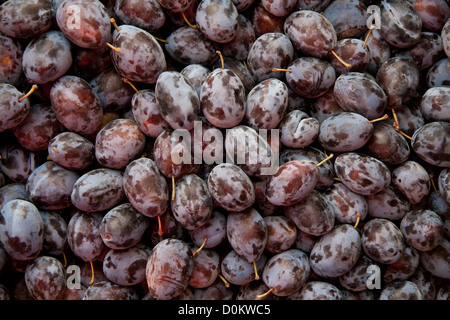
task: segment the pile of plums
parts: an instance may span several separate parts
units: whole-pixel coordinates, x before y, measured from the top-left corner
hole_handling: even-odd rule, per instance
[[[1,0],[0,11],[0,299],[28,300],[448,300],[450,296],[450,11],[449,0],[177,0]]]

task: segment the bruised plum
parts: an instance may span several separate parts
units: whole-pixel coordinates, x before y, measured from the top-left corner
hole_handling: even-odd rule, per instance
[[[404,237],[406,243],[407,243],[412,247],[420,251],[429,251],[437,247],[443,239],[444,235],[444,225],[439,215],[432,211],[427,209],[420,210],[414,210],[407,213],[400,222],[400,229]]]
[[[146,264],[146,278],[149,290],[152,296],[157,299],[166,300],[174,298],[183,292],[187,288],[194,269],[194,259],[190,248],[187,243],[178,239],[166,239],[159,242],[153,249]]]
[[[315,117],[307,116],[309,115],[300,110],[293,110],[285,115],[281,121],[279,125],[280,135],[280,140],[282,144],[290,148],[302,148],[306,147],[310,145],[315,141],[319,134],[320,123]]]

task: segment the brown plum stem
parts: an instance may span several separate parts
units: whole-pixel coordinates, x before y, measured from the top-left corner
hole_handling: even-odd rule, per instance
[[[224,61],[223,56],[221,52],[217,50],[216,52],[219,56],[221,60],[221,68],[223,71],[224,67]]]
[[[94,268],[92,260],[90,261],[91,271],[92,276],[89,284],[92,285],[94,283],[95,275]]]
[[[439,194],[439,192],[436,186],[433,177],[434,179],[434,175],[435,174],[431,173],[429,175],[432,186],[434,190],[435,194]]]
[[[375,119],[368,121],[371,123],[372,123],[385,120],[389,117],[387,114],[385,114],[380,118]]]
[[[351,66],[351,65],[342,60],[343,59],[339,57],[334,51],[335,50],[331,50],[331,53],[336,57],[338,61],[342,63],[345,67],[350,68]]]
[[[32,93],[38,89],[38,87],[35,83],[31,88],[29,92],[17,100],[20,102],[29,97]]]
[[[175,199],[175,177],[172,173],[172,201],[176,200]]]
[[[357,218],[354,226],[352,227],[355,229],[356,229],[360,221],[360,217],[361,215],[359,211],[357,213]]]
[[[372,31],[374,28],[374,26],[372,25],[369,30],[364,42],[363,47],[364,48],[365,48],[368,41],[369,37],[372,32]]]
[[[274,288],[270,288],[268,291],[262,294],[258,295],[256,295],[256,299],[260,299],[266,296],[272,292],[273,290],[274,292]]]
[[[259,280],[260,279],[257,268],[256,263],[256,261],[253,261],[253,265],[255,274],[255,280]]]
[[[122,78],[122,80],[133,88],[135,92],[139,95],[140,93],[133,83],[129,80],[126,78]]]
[[[153,35],[151,36],[158,41],[165,43],[168,43],[168,41],[157,37]]]
[[[158,222],[158,234],[160,237],[163,236],[164,232],[163,234],[162,228],[162,224],[160,215],[157,216]]]
[[[110,21],[111,23],[117,31],[120,31],[120,29],[117,24],[114,18],[111,18]]]
[[[54,147],[52,147],[52,149],[55,153],[59,153],[60,152],[58,148]]]
[[[193,252],[193,256],[194,256],[203,249],[208,239],[207,237],[204,237],[204,240],[202,244],[198,249]]]
[[[62,252],[63,257],[64,261],[64,268],[66,268],[68,263],[67,260],[67,258],[64,252]]]
[[[117,52],[118,53],[122,52],[121,51],[121,48],[118,48],[114,46],[108,42],[104,43],[111,49]]]
[[[278,68],[274,68],[273,67],[272,72],[287,72],[292,73],[292,70],[290,69]]]
[[[224,282],[226,288],[229,288],[230,286],[229,282],[220,274],[218,274],[219,278]]]
[[[184,13],[185,12],[181,12],[181,14],[184,20],[187,24],[189,26],[194,29],[198,29],[198,26],[196,24],[194,25],[189,21]]]
[[[331,159],[334,157],[334,154],[330,154],[329,156],[317,164],[317,167],[321,166],[322,164]]]

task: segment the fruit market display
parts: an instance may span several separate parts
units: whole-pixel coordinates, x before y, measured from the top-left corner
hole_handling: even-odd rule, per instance
[[[449,300],[450,293],[450,1],[441,0],[0,0],[0,300]]]

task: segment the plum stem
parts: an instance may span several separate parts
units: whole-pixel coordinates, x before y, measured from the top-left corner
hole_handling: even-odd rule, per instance
[[[94,268],[92,260],[90,261],[91,271],[92,276],[89,284],[92,285],[94,283],[95,275]]]
[[[111,18],[110,21],[111,23],[117,31],[120,31],[120,29],[117,24],[114,18]]]
[[[342,60],[343,59],[339,57],[334,51],[335,50],[331,50],[331,53],[335,56],[338,61],[342,63],[345,67],[350,68],[351,68],[351,65]]]
[[[122,80],[133,88],[135,92],[139,95],[140,93],[138,90],[131,81],[126,78],[122,78]]]
[[[118,48],[114,46],[108,42],[104,43],[111,49],[117,52],[118,53],[122,52],[121,51],[121,48]]]
[[[321,166],[322,164],[331,159],[334,157],[334,154],[330,154],[329,156],[317,164],[317,167]]]
[[[162,230],[162,224],[160,215],[157,216],[158,224],[158,234],[161,238],[163,236],[164,232]]]
[[[357,216],[355,224],[353,227],[355,229],[356,229],[360,221],[360,219],[361,215],[359,211],[357,212]]]
[[[292,70],[290,69],[278,68],[274,68],[273,67],[272,72],[281,72],[279,71],[283,72],[287,72],[292,73]]]
[[[429,175],[432,186],[434,190],[435,194],[439,194],[439,192],[436,186],[433,177],[434,179],[434,175],[435,174],[431,173]]]
[[[193,252],[193,256],[194,256],[203,249],[208,239],[208,237],[204,237],[203,243],[202,244],[198,249]]]
[[[387,114],[384,114],[382,117],[375,119],[369,121],[369,123],[372,123],[385,120],[389,117]]]
[[[259,280],[260,279],[257,268],[256,263],[256,261],[253,261],[253,265],[255,274],[255,280]]]
[[[55,153],[59,153],[60,152],[59,149],[54,146],[53,145],[52,149]]]
[[[339,182],[341,182],[341,180],[339,178],[335,177],[333,179]]]
[[[38,89],[38,87],[35,83],[31,88],[27,94],[26,92],[26,94],[17,100],[20,102],[21,102],[25,99],[29,97],[34,91]]]
[[[369,37],[372,32],[372,31],[374,28],[374,26],[372,25],[369,30],[366,36],[363,46],[363,48],[365,48],[368,41]]]
[[[229,282],[220,274],[218,274],[219,278],[224,282],[226,288],[229,288],[230,286]]]
[[[172,201],[176,200],[175,199],[175,177],[172,173]]]
[[[194,29],[198,29],[198,27],[195,23],[195,25],[191,23],[190,22],[187,18],[184,12],[181,12],[181,14],[184,20],[187,24],[190,27]]]
[[[64,261],[64,268],[66,268],[68,263],[67,260],[67,258],[64,252],[64,250],[62,253]]]
[[[223,71],[224,67],[224,61],[223,56],[221,52],[217,50],[216,52],[219,56],[221,60],[221,68]]]
[[[151,36],[158,41],[165,43],[168,43],[168,41],[157,37],[153,35]]]
[[[270,288],[267,292],[263,293],[264,294],[256,295],[257,300],[258,299],[260,299],[266,296],[272,292],[273,290],[274,292],[274,288]]]

